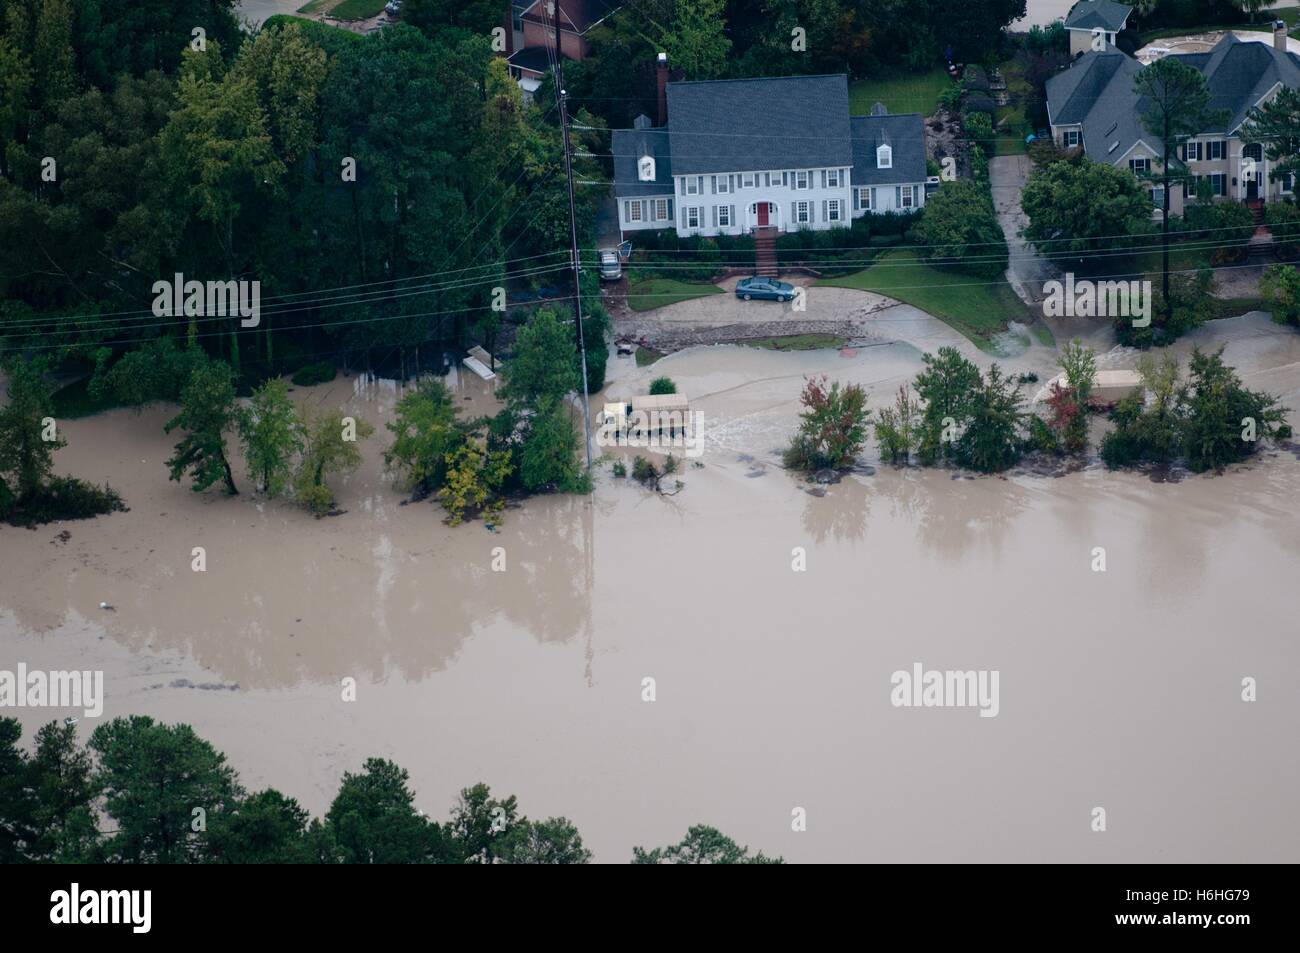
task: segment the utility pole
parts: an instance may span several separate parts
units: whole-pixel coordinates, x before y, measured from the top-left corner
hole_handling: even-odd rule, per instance
[[[571,242],[571,259],[577,344],[581,360],[582,378],[582,392],[579,396],[579,404],[583,418],[587,468],[592,468],[590,421],[590,410],[588,402],[588,378],[582,315],[579,253],[576,226],[576,211],[566,92],[563,84],[561,44],[557,10],[555,10],[555,84],[560,113],[568,194]]]

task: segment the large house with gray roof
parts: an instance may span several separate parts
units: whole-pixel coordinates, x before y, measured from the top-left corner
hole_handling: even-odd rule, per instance
[[[785,232],[843,227],[865,214],[918,209],[924,204],[927,176],[922,117],[918,114],[889,115],[878,105],[870,116],[850,117],[846,75],[830,75],[672,83],[661,81],[661,123],[657,128],[647,116],[638,116],[632,129],[613,130],[614,189],[622,232],[675,228],[679,236],[739,235],[765,229]]]
[[[1177,145],[1176,156],[1191,175],[1191,180],[1174,188],[1170,198],[1170,215],[1181,215],[1187,199],[1197,197],[1204,183],[1212,195],[1252,203],[1292,198],[1295,185],[1290,175],[1273,179],[1261,145],[1242,143],[1241,128],[1252,109],[1272,99],[1283,86],[1300,88],[1300,58],[1287,50],[1285,24],[1275,29],[1273,43],[1244,41],[1228,32],[1209,52],[1171,55],[1204,75],[1210,95],[1209,108],[1225,115],[1227,120]],[[1160,171],[1161,141],[1144,127],[1141,117],[1146,108],[1134,88],[1134,79],[1143,65],[1114,48],[1085,53],[1068,69],[1047,81],[1048,116],[1055,143],[1066,149],[1082,148],[1089,159],[1127,169],[1137,174]],[[1163,206],[1163,195],[1158,184],[1148,187],[1155,209]]]

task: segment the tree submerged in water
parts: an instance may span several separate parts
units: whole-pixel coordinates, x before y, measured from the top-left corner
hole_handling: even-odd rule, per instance
[[[800,400],[804,408],[798,431],[783,455],[783,463],[787,468],[809,471],[825,469],[846,470],[853,466],[857,455],[865,445],[870,411],[866,406],[866,393],[860,384],[841,385],[838,381],[827,384],[827,376],[807,378]]]

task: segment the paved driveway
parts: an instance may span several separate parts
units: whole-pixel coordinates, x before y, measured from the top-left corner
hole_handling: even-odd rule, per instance
[[[1006,278],[1020,298],[1033,308],[1043,297],[1042,287],[1044,282],[1059,276],[1059,269],[1041,257],[1019,237],[1019,232],[1028,223],[1020,203],[1022,189],[1032,169],[1032,162],[1024,155],[994,157],[989,161],[990,179],[996,212],[1009,246],[1009,265]]]

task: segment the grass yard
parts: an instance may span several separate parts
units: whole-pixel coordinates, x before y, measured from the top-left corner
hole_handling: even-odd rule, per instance
[[[875,78],[852,81],[849,86],[850,114],[856,116],[869,115],[874,102],[882,102],[890,114],[912,113],[917,112],[929,117],[936,110],[941,93],[953,84],[945,68],[937,67],[927,72],[919,73],[897,72],[887,73]]]
[[[343,0],[334,6],[330,13],[333,17],[343,20],[356,20],[367,19],[377,15],[384,10],[386,0]]]
[[[629,287],[627,297],[629,307],[635,311],[644,311],[708,295],[724,293],[722,289],[712,284],[692,283],[665,278],[651,278],[637,282]]]
[[[761,339],[747,340],[737,342],[745,346],[780,351],[797,351],[836,348],[845,347],[848,339],[835,335],[820,333],[807,333],[809,334],[792,335]]]
[[[912,249],[899,249],[889,253],[868,268],[845,277],[819,281],[818,284],[876,292],[914,306],[940,319],[970,339],[983,350],[995,351],[993,336],[1005,329],[1009,320],[1029,321],[1033,318],[1005,280],[993,281],[938,269],[923,262]]]
[[[296,12],[304,14],[311,14],[324,12],[328,12],[329,7],[339,0],[308,0],[310,1],[298,8]]]
[[[638,368],[644,367],[652,365],[665,356],[663,353],[650,348],[638,346],[635,352],[635,363]]]

